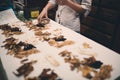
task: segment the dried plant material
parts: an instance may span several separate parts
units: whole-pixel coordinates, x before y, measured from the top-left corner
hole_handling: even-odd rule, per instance
[[[19,62],[23,63],[29,60],[27,58],[22,60]]]
[[[96,69],[99,69],[102,65],[103,63],[100,61],[95,61],[94,63],[89,66]]]
[[[75,57],[71,58],[73,57],[70,57],[63,59],[66,60],[64,61],[70,63],[70,67],[72,71],[73,70],[77,69],[78,73],[79,72],[80,64],[80,60],[77,58]]]
[[[77,70],[77,72],[82,72],[82,76],[88,79],[93,80],[104,80],[111,77],[111,71],[113,70],[111,65],[102,65],[104,64],[100,61],[97,61],[94,56],[97,55],[92,52],[89,52],[90,48],[93,48],[87,43],[85,42],[81,45],[83,46],[83,50],[81,50],[81,54],[89,55],[93,57],[86,58],[82,59],[84,60],[82,61],[76,56],[72,54],[73,53],[66,50],[59,53],[60,56],[64,58],[65,63],[68,63],[70,67],[71,71]],[[68,40],[62,34],[62,29],[57,29],[55,30],[51,33],[47,31],[43,31],[49,29],[47,21],[48,20],[43,20],[43,23],[37,24],[37,25],[32,22],[33,21],[26,22],[26,26],[30,29],[28,30],[32,30],[35,32],[35,36],[41,40],[45,41],[49,43],[49,45],[53,46],[57,48],[61,48],[61,47],[74,44],[74,41]],[[17,58],[23,59],[21,58],[27,57],[32,54],[35,54],[39,52],[35,46],[31,44],[23,42],[18,42],[18,40],[12,37],[7,39],[3,42],[5,45],[1,46],[8,50],[7,54],[12,55]],[[34,62],[34,60],[32,64],[32,61],[27,63],[24,63],[29,59],[25,59],[20,62],[24,65],[20,66],[17,70],[17,73],[14,72],[15,75],[17,76],[21,76],[23,75],[25,77],[29,75],[34,69],[32,65]],[[58,77],[58,76],[53,70],[49,69],[44,69],[40,75],[41,76],[30,78],[25,78],[25,80],[45,80],[43,79],[52,80],[63,80],[61,79],[57,79]],[[17,34],[18,35],[22,33],[22,30],[21,30],[17,27],[14,25],[13,25],[14,27],[9,26],[11,25],[6,24],[4,25],[0,25],[0,29],[3,30],[3,34],[8,37],[12,35]],[[51,64],[56,67],[60,65],[58,61],[53,57],[49,55],[44,57],[46,58],[46,60]],[[94,75],[90,74],[93,73]],[[51,37],[54,36],[56,37]],[[4,26],[6,27],[3,27]]]
[[[45,27],[43,24],[39,23],[37,24],[36,25],[36,26],[41,27]]]
[[[43,33],[40,29],[39,31],[35,31],[35,35],[40,39],[38,40],[43,40],[47,41],[51,39],[49,38],[48,40],[47,37],[48,37],[52,34],[48,32],[47,31]]]
[[[84,59],[82,62],[83,65],[89,65],[93,64],[96,60],[95,57],[91,56],[93,57],[85,58]]]
[[[10,50],[14,48],[18,40],[12,37],[9,38],[2,42],[5,43],[3,46],[0,47],[5,47],[3,48]]]
[[[57,43],[54,39],[51,39],[47,42],[51,45],[49,46],[55,46]]]
[[[88,66],[83,66],[82,68],[81,66],[82,76],[87,78],[90,79],[92,78],[92,75],[90,73],[94,70]]]
[[[4,31],[12,29],[10,28],[12,27],[7,24],[3,24],[5,25],[0,25],[0,29]]]
[[[70,45],[74,44],[74,41],[69,40],[65,40],[64,43],[64,45]]]
[[[100,69],[100,71],[94,75],[96,76],[91,79],[93,80],[104,80],[111,77],[111,71],[113,70],[111,65],[103,65]]]
[[[45,57],[47,61],[51,63],[52,65],[56,67],[60,65],[58,61],[54,58],[51,56],[48,55]]]
[[[32,21],[27,21],[25,22],[26,26],[30,27],[30,25],[33,25]]]
[[[38,29],[43,30],[48,30],[49,28],[49,26],[45,25],[44,26],[46,27],[41,27]],[[36,25],[36,27],[37,27],[37,26]]]
[[[26,21],[25,23],[25,27],[26,25],[29,29],[30,30],[37,30],[38,28],[34,25],[32,21]]]
[[[38,78],[40,79],[38,80],[63,80],[59,78],[58,79],[58,74],[55,73],[55,72],[48,68],[49,69],[43,69],[42,73],[40,74]]]
[[[44,29],[41,29],[46,27],[40,27],[40,29],[39,30],[35,30],[35,35],[40,39],[38,40],[43,40],[48,41],[48,43],[52,46],[54,46],[60,48],[67,45],[71,45],[75,42],[69,40],[65,40],[67,39],[63,37],[65,36],[61,35],[57,36],[53,38],[50,38],[51,33],[47,32],[44,32],[43,34],[42,30]],[[32,28],[34,26],[35,27],[39,26],[37,25],[32,24],[34,23],[29,22],[25,24],[28,25],[32,25]],[[59,31],[59,30],[55,30],[55,31]],[[59,42],[60,40],[60,44]],[[61,28],[60,30],[61,31]],[[62,41],[63,41],[63,42],[62,43]]]
[[[86,49],[80,49],[78,50],[79,54],[83,55],[92,56],[97,56],[97,53],[94,52]]]
[[[41,30],[37,30],[35,33],[36,36],[41,36],[42,35],[42,31]]]
[[[63,57],[67,57],[71,56],[72,53],[66,50],[63,51],[58,54],[61,55]]]
[[[72,53],[67,51],[67,50],[63,51],[58,54],[62,56],[63,58],[64,56],[64,60],[66,63],[70,63],[70,67],[72,71],[73,70],[77,69],[77,71],[79,71],[80,65],[80,60],[74,56],[72,56]]]
[[[82,71],[82,76],[86,78],[92,80],[90,79],[95,80],[104,80],[107,78],[103,78],[106,76],[108,79],[110,77],[110,73],[112,70],[112,66],[107,65],[103,66],[101,65],[104,64],[100,61],[97,61],[93,56],[88,58],[84,58],[84,60],[82,61],[78,60],[80,59],[75,56],[70,52],[66,50],[63,51],[58,54],[60,55],[65,58],[64,59],[65,62],[70,64],[71,71],[72,70],[78,69],[77,70],[77,72]],[[95,69],[100,69],[99,73],[98,70]],[[94,74],[91,74],[92,73]]]
[[[32,54],[38,53],[39,51],[39,49],[38,51],[34,45],[23,42],[20,41],[19,43],[18,40],[13,38],[12,36],[11,38],[9,38],[4,41],[5,45],[1,46],[4,47],[6,48],[4,49],[8,49],[8,50],[7,54],[12,55],[13,55],[18,58],[21,58],[26,57]]]
[[[60,48],[64,46],[65,46],[63,42],[58,43],[57,41],[55,47]]]
[[[25,80],[39,80],[38,77],[32,77],[34,78],[27,77],[29,78],[25,78]]]
[[[44,36],[50,36],[52,34],[48,32],[47,31],[43,33],[42,30],[50,29],[46,26],[42,27],[38,27],[41,25],[34,25],[32,22],[28,27],[31,29],[29,30],[34,30],[35,34],[36,37],[37,35],[37,39],[38,37],[40,41],[43,40],[44,40]],[[27,23],[26,24],[27,26]],[[31,25],[31,26],[30,27],[30,25]]]
[[[38,39],[39,37],[40,42],[42,40],[44,40],[44,36],[50,36],[52,34],[48,32],[44,32],[43,34],[42,30],[46,30],[50,28],[49,27],[40,23],[35,25],[35,23],[34,25],[32,21],[28,21],[27,23],[26,21],[26,26],[30,29],[28,30],[33,30],[35,33],[35,37],[36,35]]]
[[[50,39],[50,37],[48,36],[43,36],[44,41],[49,41]]]
[[[98,69],[102,66],[103,63],[100,61],[98,61],[94,58],[96,57],[91,56],[93,57],[86,58],[85,57],[83,61],[81,61],[81,64],[89,66],[93,68]]]
[[[36,33],[36,31],[41,31],[42,33],[42,31],[39,27],[33,26],[33,27],[32,31],[33,29]]]
[[[43,18],[40,23],[43,25],[45,25],[49,23],[50,21],[51,20],[47,18]]]
[[[89,44],[85,42],[84,44],[83,42],[83,47],[86,48],[92,48]]]
[[[12,37],[9,37],[11,38],[7,38],[4,42],[3,40],[3,43],[10,43],[16,41],[18,40]]]
[[[20,28],[16,27],[11,27],[10,25],[6,24],[2,25],[0,25],[0,29],[3,30],[3,33],[1,33],[7,37],[14,35],[18,35],[23,34],[22,30]]]
[[[24,79],[27,80],[61,80],[63,79],[59,78],[58,74],[54,72],[54,71],[49,68],[47,69],[43,69],[40,75],[37,77],[30,78],[30,77]]]
[[[17,69],[17,73],[13,72],[15,75],[19,77],[20,76],[22,76],[27,77],[34,69],[32,65],[37,62],[36,60],[34,61],[32,61],[24,64]]]
[[[69,40],[66,40],[62,42],[57,42],[57,45],[55,45],[56,47],[61,48],[61,47],[74,44],[74,42]]]
[[[37,54],[35,53],[41,52],[35,48],[25,51],[24,50],[20,51],[16,54],[13,56],[19,58],[27,57],[32,54]]]
[[[47,31],[41,34],[43,36],[50,36],[51,34],[51,33]]]
[[[36,28],[34,24],[33,25],[32,21],[26,21],[25,23],[25,27],[26,25],[29,29],[30,30],[34,30],[35,29],[36,31]]]
[[[65,41],[67,39],[63,37],[65,36],[61,35],[59,36],[57,36],[51,39],[54,39],[56,41]]]
[[[46,30],[50,28],[45,24],[37,23],[39,24],[34,25],[33,23],[34,29],[39,28],[41,30]]]

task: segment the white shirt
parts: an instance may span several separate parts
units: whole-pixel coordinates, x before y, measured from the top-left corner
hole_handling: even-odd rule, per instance
[[[59,5],[58,6],[58,10],[56,12],[56,21],[64,26],[69,28],[75,31],[79,32],[80,30],[80,24],[79,13],[78,13],[72,9],[68,6],[64,5],[63,6]],[[84,15],[85,15],[86,17],[89,12],[91,8],[91,4],[92,0],[81,0],[83,1],[79,0],[74,0],[74,2],[79,3],[81,3],[82,8],[86,9],[86,11]],[[52,3],[52,4],[56,4],[56,0],[50,0],[48,1]]]

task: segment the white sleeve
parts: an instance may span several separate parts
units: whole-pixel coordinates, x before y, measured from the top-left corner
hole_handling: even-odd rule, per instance
[[[84,8],[86,11],[84,15],[85,16],[87,16],[91,10],[92,0],[82,0],[81,4],[82,8]]]
[[[49,0],[48,2],[53,3],[51,4],[56,4],[56,0]]]

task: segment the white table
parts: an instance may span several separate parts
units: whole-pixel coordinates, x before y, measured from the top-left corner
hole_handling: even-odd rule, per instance
[[[58,55],[61,51],[66,50],[70,51],[71,52],[75,54],[73,55],[77,55],[80,59],[86,57],[88,57],[88,55],[81,54],[81,52],[89,54],[92,53],[94,53],[96,59],[101,61],[105,64],[107,64],[112,65],[113,69],[113,70],[111,73],[111,78],[107,80],[113,80],[119,76],[120,76],[120,65],[119,61],[120,59],[120,55],[117,53],[97,43],[92,40],[87,38],[82,35],[75,32],[51,20],[49,25],[50,27],[50,29],[48,31],[52,33],[55,29],[60,29],[62,30],[62,34],[69,40],[71,40],[75,42],[75,44],[67,46],[61,47],[63,48],[58,48],[51,46],[46,42],[39,41],[34,34],[34,32],[33,31],[29,31],[25,26],[21,25],[21,22],[18,21],[14,22],[15,24],[19,25],[22,30],[26,33],[21,35],[16,36],[16,34],[14,37],[22,41],[27,41],[30,43],[34,44],[40,51],[39,53],[30,55],[28,58],[30,60],[37,60],[37,63],[33,65],[34,67],[34,71],[28,76],[32,77],[40,75],[41,71],[45,68],[50,68],[54,70],[63,80],[87,80],[86,78],[82,77],[81,72],[73,71],[70,70],[69,64],[64,62],[64,58],[59,55]],[[24,78],[23,77],[19,77],[19,78],[14,75],[13,72],[14,71],[21,65],[20,62],[22,60],[9,55],[6,55],[7,52],[8,51],[3,48],[0,47],[0,57],[4,68],[6,72],[7,76],[9,80],[24,80]],[[60,66],[56,67],[50,64],[50,62],[44,57],[51,55],[55,60],[59,62]],[[2,31],[0,29],[0,46],[4,44],[2,42],[7,38],[3,35],[1,35]],[[82,45],[83,45],[84,42],[88,43],[92,48],[91,49],[87,49],[85,50]]]

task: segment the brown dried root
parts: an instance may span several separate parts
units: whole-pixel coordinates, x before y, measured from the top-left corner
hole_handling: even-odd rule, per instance
[[[27,77],[34,69],[32,65],[37,62],[36,60],[34,61],[30,61],[32,62],[25,63],[17,69],[17,71],[18,73],[13,72],[15,75],[19,77],[20,76],[22,76]]]
[[[104,80],[111,77],[111,71],[113,70],[111,65],[104,65],[99,69],[101,70],[94,75],[96,76],[91,79],[93,80]]]

